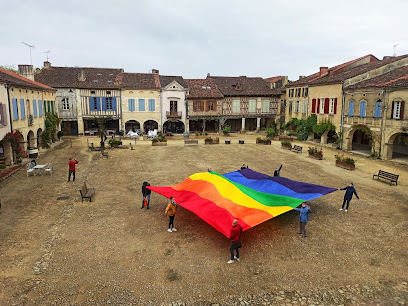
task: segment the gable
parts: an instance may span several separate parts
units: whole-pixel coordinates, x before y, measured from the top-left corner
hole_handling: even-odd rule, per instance
[[[180,85],[177,81],[173,80],[175,81],[172,81],[171,83],[164,87],[164,90],[179,91],[184,91],[184,87]]]

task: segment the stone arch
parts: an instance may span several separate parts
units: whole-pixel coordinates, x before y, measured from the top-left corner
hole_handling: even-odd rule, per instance
[[[36,138],[34,132],[31,130],[30,130],[27,135],[27,148],[32,148],[36,147]]]
[[[404,132],[394,132],[388,139],[385,144],[385,151],[384,153],[385,159],[394,159],[396,158],[406,160],[408,163],[408,133]]]
[[[140,130],[140,128],[141,126],[139,121],[131,119],[132,120],[128,120],[125,124],[125,134],[126,134],[130,131],[135,131]]]
[[[42,139],[41,140],[43,132],[43,131],[40,127],[37,131],[37,145],[36,143],[38,150],[40,147],[41,141]]]
[[[146,120],[143,124],[143,131],[146,135],[148,131],[151,130],[157,129],[158,131],[159,126],[157,121],[155,120],[149,119],[151,120]]]
[[[163,124],[163,128],[162,130],[163,132],[180,133],[184,133],[185,129],[185,124],[180,120],[168,120]]]

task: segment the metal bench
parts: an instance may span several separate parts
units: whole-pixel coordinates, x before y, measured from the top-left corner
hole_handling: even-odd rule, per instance
[[[81,195],[82,201],[83,203],[83,199],[89,199],[90,203],[92,201],[91,198],[95,193],[95,189],[93,188],[88,188],[85,182],[82,187],[79,191]]]
[[[291,150],[292,151],[297,153],[301,153],[302,151],[302,147],[297,145],[294,145]]]
[[[378,181],[381,178],[385,179],[390,181],[390,185],[392,185],[393,182],[395,182],[397,186],[397,180],[398,182],[399,175],[394,174],[381,170],[379,170],[378,173],[373,175],[373,180],[374,178],[374,177],[378,177]]]
[[[185,147],[187,145],[198,145],[198,140],[196,139],[185,139],[184,142]]]

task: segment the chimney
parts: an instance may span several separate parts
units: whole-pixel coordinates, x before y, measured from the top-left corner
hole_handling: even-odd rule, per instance
[[[300,80],[306,77],[307,76],[301,75],[303,76],[299,76],[299,80]]]
[[[210,77],[210,73],[207,73],[207,78]]]
[[[157,69],[152,69],[152,74],[159,74],[159,70]]]
[[[334,75],[334,71],[333,70],[329,70],[329,76],[333,76]]]
[[[85,81],[86,77],[85,78],[85,73],[84,69],[81,69],[79,73],[78,74],[78,80],[81,81]]]
[[[288,76],[283,76],[282,79],[282,86],[285,86],[288,82]]]
[[[51,67],[51,63],[48,61],[44,61],[43,65],[44,66],[42,67],[46,69]]]
[[[33,65],[18,65],[18,74],[30,80],[34,81],[34,74]]]
[[[328,73],[328,67],[320,67],[320,76],[321,76]]]

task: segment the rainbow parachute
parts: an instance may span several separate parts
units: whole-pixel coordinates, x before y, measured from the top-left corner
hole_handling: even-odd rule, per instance
[[[173,196],[178,204],[191,211],[226,236],[230,234],[232,220],[237,218],[244,231],[299,206],[302,202],[316,198],[332,192],[338,189],[295,181],[281,177],[272,177],[249,169],[245,169],[221,175],[214,172],[197,173],[192,175],[179,184],[167,187],[147,187],[151,190],[167,197]]]

